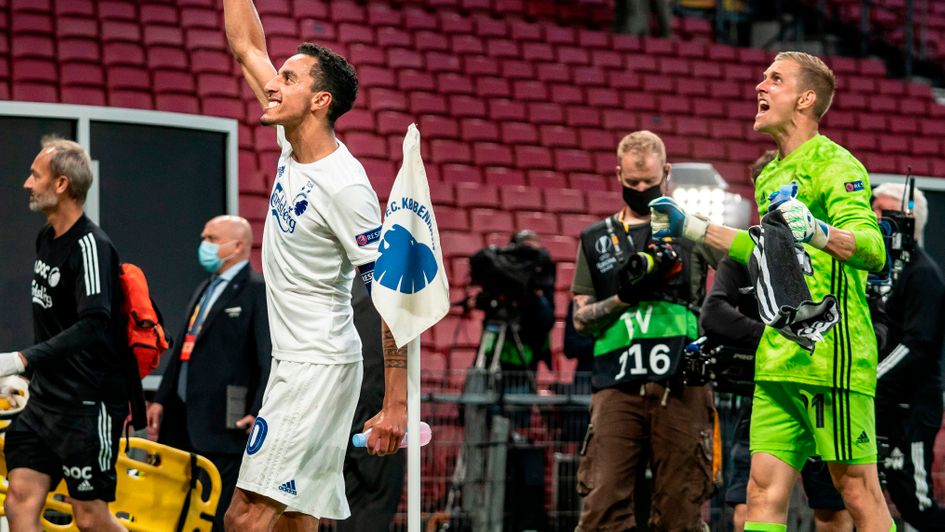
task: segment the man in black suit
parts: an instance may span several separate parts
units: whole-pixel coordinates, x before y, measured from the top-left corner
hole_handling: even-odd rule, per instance
[[[246,219],[234,216],[217,216],[205,225],[198,254],[201,265],[213,275],[198,286],[188,306],[184,330],[179,334],[154,401],[148,408],[148,437],[167,445],[205,456],[215,464],[220,474],[223,488],[213,527],[214,531],[223,531],[223,517],[233,494],[247,437],[260,407],[271,364],[271,347],[264,280],[248,264],[252,243],[252,231]]]

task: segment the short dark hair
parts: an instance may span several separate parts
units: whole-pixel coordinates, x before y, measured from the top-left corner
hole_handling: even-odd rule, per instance
[[[297,53],[314,57],[316,61],[309,73],[314,80],[313,91],[328,91],[332,96],[332,102],[329,108],[328,119],[328,125],[333,128],[336,120],[352,108],[356,99],[358,90],[358,82],[356,73],[352,65],[343,57],[326,47],[313,43],[305,42],[298,46]]]

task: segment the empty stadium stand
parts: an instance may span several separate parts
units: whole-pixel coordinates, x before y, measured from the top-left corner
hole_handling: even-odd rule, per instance
[[[612,13],[608,0],[418,0],[357,2],[341,0],[269,0],[257,3],[274,62],[278,65],[305,39],[325,44],[347,57],[359,71],[361,89],[355,109],[338,121],[338,135],[361,160],[383,201],[399,166],[402,138],[409,123],[418,123],[454,301],[461,298],[468,281],[468,256],[489,243],[505,244],[511,231],[528,226],[540,234],[558,264],[557,325],[553,333],[554,365],[539,375],[541,382],[569,382],[575,365],[561,355],[561,336],[579,230],[622,206],[614,171],[616,143],[624,133],[644,127],[662,135],[671,161],[710,161],[737,191],[750,191],[747,165],[772,144],[750,128],[756,109],[754,87],[774,53],[712,43],[710,23],[699,18],[676,18],[674,40],[613,35],[608,30]],[[273,130],[257,125],[261,111],[227,49],[219,0],[0,0],[0,99],[114,106],[229,117],[239,121],[240,212],[261,232],[278,151]],[[840,83],[834,106],[827,115],[822,132],[852,150],[872,172],[918,174],[945,178],[945,107],[936,103],[928,86],[888,78],[882,61],[829,56]],[[437,371],[469,368],[481,330],[480,315],[462,316],[457,310],[424,336],[426,385],[448,385]],[[932,2],[929,42],[945,58],[945,4]],[[859,0],[833,0],[847,17],[856,17]],[[441,478],[456,456],[443,456],[433,468]],[[886,15],[877,15],[877,25],[896,26]],[[900,6],[903,0],[881,0],[885,5]]]

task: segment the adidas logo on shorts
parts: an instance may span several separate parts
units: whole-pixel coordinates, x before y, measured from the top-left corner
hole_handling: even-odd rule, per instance
[[[93,487],[88,480],[83,480],[83,481],[77,488],[78,491],[91,491],[94,489]]]
[[[856,441],[857,444],[865,444],[870,442],[870,440],[865,431],[863,431],[859,436]]]
[[[296,488],[295,480],[291,480],[279,486],[278,489],[283,492],[287,493],[294,496],[298,495]]]

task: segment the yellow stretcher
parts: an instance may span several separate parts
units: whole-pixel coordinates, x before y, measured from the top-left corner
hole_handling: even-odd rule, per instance
[[[221,479],[215,466],[206,458],[140,438],[122,438],[116,465],[117,480],[116,501],[109,504],[111,512],[131,531],[153,532],[194,531],[210,531],[221,491]],[[67,496],[66,483],[60,482],[56,489],[47,496],[42,523],[45,531],[78,531],[73,519],[71,506],[63,499]],[[4,438],[0,437],[0,503],[5,500],[8,486],[6,465],[2,453]],[[55,524],[48,519],[50,510],[66,516],[70,524]],[[0,516],[4,509],[0,504]]]

